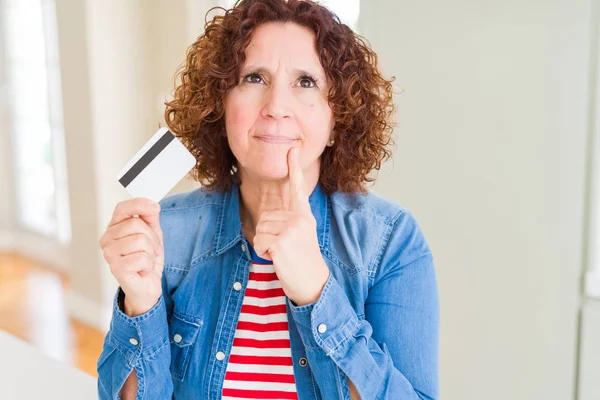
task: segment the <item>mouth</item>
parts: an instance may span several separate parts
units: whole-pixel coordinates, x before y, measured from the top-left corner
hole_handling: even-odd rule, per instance
[[[260,136],[255,136],[256,139],[269,143],[282,144],[287,144],[294,143],[294,142],[299,139],[278,135],[258,135]]]

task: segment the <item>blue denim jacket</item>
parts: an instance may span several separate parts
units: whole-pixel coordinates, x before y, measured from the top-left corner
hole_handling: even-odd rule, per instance
[[[323,257],[330,270],[330,276],[318,300],[312,304],[296,306],[288,300],[288,317],[294,372],[299,399],[350,399],[347,378],[353,382],[362,399],[439,399],[438,364],[439,308],[436,277],[430,249],[417,223],[408,210],[372,193],[351,195],[337,192],[328,197],[318,184],[310,195],[310,205],[317,224],[318,240]],[[227,364],[249,274],[251,257],[239,218],[239,187],[235,184],[229,192],[220,193],[202,188],[170,196],[161,201],[160,221],[164,236],[165,262],[163,277],[163,293],[158,303],[147,313],[134,318],[127,317],[119,308],[120,291],[116,293],[112,320],[97,367],[100,399],[118,399],[118,393],[132,370],[136,368],[138,379],[138,399],[220,399]],[[323,323],[328,328],[321,334],[317,327]],[[223,351],[225,358],[215,356]]]

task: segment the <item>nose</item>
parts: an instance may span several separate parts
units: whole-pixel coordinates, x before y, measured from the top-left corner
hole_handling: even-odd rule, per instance
[[[282,84],[273,84],[268,90],[265,95],[266,96],[265,103],[262,111],[263,117],[278,120],[292,117],[291,106],[291,96],[290,89]]]

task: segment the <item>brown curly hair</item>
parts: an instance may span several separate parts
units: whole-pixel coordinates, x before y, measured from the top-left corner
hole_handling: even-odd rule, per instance
[[[395,108],[392,99],[392,80],[384,79],[378,68],[376,55],[366,40],[340,21],[338,17],[325,7],[308,0],[241,0],[230,11],[217,6],[207,12],[204,32],[187,50],[186,58],[174,78],[181,81],[175,88],[173,101],[166,102],[165,120],[170,129],[196,157],[197,163],[190,175],[207,188],[228,191],[233,183],[240,183],[237,161],[228,145],[225,129],[225,99],[228,92],[238,84],[241,67],[245,59],[245,51],[255,27],[268,22],[292,22],[311,29],[316,34],[316,49],[329,83],[328,101],[333,112],[336,146],[326,148],[321,156],[320,181],[325,193],[330,194],[338,190],[347,193],[366,192],[365,184],[375,180],[367,175],[374,169],[379,170],[382,162],[390,158],[393,144],[391,116]],[[216,15],[210,22],[207,15],[215,9],[223,10],[225,15]]]

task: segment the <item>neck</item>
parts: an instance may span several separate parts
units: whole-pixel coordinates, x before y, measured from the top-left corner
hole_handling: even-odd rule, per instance
[[[241,183],[240,188],[240,201],[239,212],[242,225],[242,229],[247,239],[253,244],[253,239],[255,235],[255,229],[261,214],[266,211],[287,210],[289,202],[289,177],[279,180],[265,180],[247,173],[243,169],[240,172]],[[316,165],[308,170],[304,171],[305,193],[311,194],[318,182],[320,165]]]

